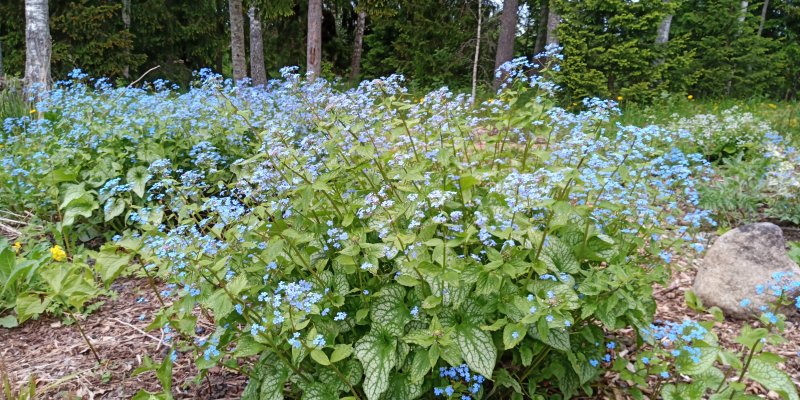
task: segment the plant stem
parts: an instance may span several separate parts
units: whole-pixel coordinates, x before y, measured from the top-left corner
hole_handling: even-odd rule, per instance
[[[89,339],[86,335],[79,321],[71,311],[67,310],[67,312],[70,316],[75,322],[81,335],[89,347],[94,357],[99,364],[103,363],[102,362],[96,350]]]

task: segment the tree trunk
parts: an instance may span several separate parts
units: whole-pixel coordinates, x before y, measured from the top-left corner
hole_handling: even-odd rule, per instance
[[[49,88],[50,80],[51,44],[51,38],[49,30],[49,13],[47,0],[25,0],[26,32],[26,51],[25,74],[25,84],[28,89],[35,88],[44,89]]]
[[[125,31],[130,33],[131,17],[131,0],[122,0],[122,19]],[[123,77],[129,80],[130,76],[130,67],[126,64],[123,68]],[[129,55],[129,50],[126,50],[126,56]],[[129,59],[127,56],[125,60]]]
[[[669,42],[669,36],[671,24],[673,18],[673,14],[668,14],[663,18],[659,24],[656,37],[655,44],[661,44]],[[669,0],[664,0],[664,3],[669,3]]]
[[[559,41],[557,35],[557,29],[560,22],[561,17],[556,11],[552,4],[548,8],[547,32],[546,45],[558,45]]]
[[[746,15],[748,11],[749,2],[746,0],[742,1],[741,2],[741,11],[739,19],[739,23],[744,23],[746,18]]]
[[[540,15],[537,24],[537,31],[533,54],[537,55],[543,52],[547,36],[547,25],[549,13],[548,2],[544,0],[540,11]]]
[[[758,36],[761,36],[764,28],[768,9],[769,4],[769,0],[764,0],[764,3],[762,7],[761,15],[758,32]]]
[[[495,65],[495,71],[504,63],[511,60],[513,58],[517,24],[518,20],[518,0],[504,0],[499,34],[498,38]],[[495,90],[499,87],[504,78],[495,76],[494,83]]]
[[[321,74],[321,55],[322,39],[321,35],[322,21],[322,0],[309,0],[307,28],[307,72],[310,81],[315,79]]]
[[[2,82],[5,74],[4,71],[3,57],[2,48],[2,41],[0,41],[0,88],[2,88]]]
[[[363,38],[365,29],[366,15],[365,11],[362,10],[358,12],[354,41],[354,45],[352,57],[350,79],[351,86],[359,79],[360,71],[360,66],[363,48]]]
[[[248,11],[250,23],[250,67],[252,82],[254,86],[261,86],[266,85],[267,81],[264,57],[263,41],[262,24],[256,8],[251,6]]]
[[[247,76],[245,52],[244,25],[242,0],[229,0],[230,27],[231,35],[231,48],[233,76],[234,82],[237,83]]]
[[[477,82],[477,78],[478,64],[480,52],[481,35],[482,23],[482,4],[483,0],[478,0],[478,17],[477,26],[476,43],[474,59],[473,63],[472,76],[472,84],[471,101],[474,105],[476,98]]]

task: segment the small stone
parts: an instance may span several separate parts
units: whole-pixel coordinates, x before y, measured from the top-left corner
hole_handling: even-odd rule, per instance
[[[716,306],[723,310],[726,316],[737,318],[747,318],[757,314],[760,306],[769,304],[772,296],[757,294],[756,286],[760,284],[767,286],[774,272],[789,272],[794,274],[795,279],[800,279],[800,267],[789,258],[786,251],[786,246],[781,229],[776,225],[769,223],[757,223],[739,227],[720,236],[709,249],[699,266],[693,290],[706,307]],[[746,298],[750,303],[744,308],[741,303]]]

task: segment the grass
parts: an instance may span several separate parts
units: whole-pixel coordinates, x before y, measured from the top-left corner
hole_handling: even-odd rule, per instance
[[[21,81],[17,79],[7,78],[4,80],[0,79],[2,89],[0,89],[0,122],[4,121],[7,118],[15,118],[27,115],[28,107],[22,95],[21,88]]]

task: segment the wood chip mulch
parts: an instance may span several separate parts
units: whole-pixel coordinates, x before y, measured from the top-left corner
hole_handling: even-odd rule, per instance
[[[111,288],[119,296],[115,298],[105,298],[100,310],[82,319],[81,324],[103,362],[99,366],[75,324],[65,326],[60,319],[46,317],[26,322],[20,327],[12,329],[0,328],[0,369],[8,370],[9,380],[18,388],[27,383],[30,376],[34,376],[37,382],[37,397],[44,399],[129,399],[142,389],[158,393],[160,386],[153,371],[133,376],[133,371],[140,366],[146,354],[158,363],[168,354],[169,348],[159,331],[145,331],[159,308],[158,299],[149,288],[146,279],[123,278],[114,283]],[[212,372],[198,384],[193,381],[197,371],[187,356],[177,358],[173,368],[173,396],[177,399],[239,399],[247,378],[225,371]]]

